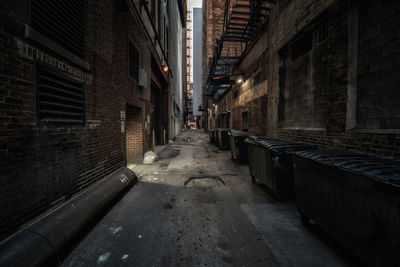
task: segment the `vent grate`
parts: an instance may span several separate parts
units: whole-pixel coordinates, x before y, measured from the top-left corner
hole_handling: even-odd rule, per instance
[[[68,50],[80,57],[84,57],[84,35],[85,1],[79,0],[71,0],[67,1],[61,0],[54,0],[50,1],[44,0],[31,0],[31,15],[32,27],[36,30],[50,39],[56,42]]]
[[[84,96],[83,83],[77,81],[69,77],[42,67],[38,66],[37,71],[38,104],[38,118],[40,122],[69,123],[84,123]]]

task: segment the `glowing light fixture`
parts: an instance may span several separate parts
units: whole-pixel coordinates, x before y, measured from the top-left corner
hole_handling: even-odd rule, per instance
[[[162,70],[165,72],[168,72],[169,68],[169,66],[165,64],[162,66]]]
[[[241,75],[239,75],[236,80],[236,84],[238,84],[239,85],[244,83],[243,78]]]

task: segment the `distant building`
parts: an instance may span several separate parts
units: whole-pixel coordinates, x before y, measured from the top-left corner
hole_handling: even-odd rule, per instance
[[[193,9],[193,116],[201,117],[203,112],[199,111],[199,106],[201,105],[202,97],[202,9],[195,7]]]

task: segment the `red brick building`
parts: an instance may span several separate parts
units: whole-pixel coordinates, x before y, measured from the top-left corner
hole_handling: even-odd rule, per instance
[[[0,237],[5,237],[40,214],[64,201],[115,170],[131,162],[142,161],[143,153],[151,148],[151,134],[155,131],[157,144],[163,142],[163,130],[169,130],[170,90],[171,74],[161,68],[178,69],[169,63],[170,28],[170,6],[161,1],[151,1],[144,5],[142,1],[125,0],[103,1],[86,0],[56,1],[27,0],[9,1],[0,2],[0,67],[0,178],[1,188],[0,199],[2,214]],[[182,2],[178,1],[179,10],[173,11],[183,13]]]
[[[245,48],[238,61],[232,68],[231,86],[218,95],[218,89],[212,90],[209,81],[205,88],[206,96],[209,89],[208,102],[209,127],[230,127],[276,138],[311,142],[327,148],[346,149],[389,156],[400,156],[400,81],[397,74],[400,70],[399,57],[400,50],[398,29],[400,25],[400,18],[395,14],[400,7],[398,1],[365,1],[359,2],[339,0],[324,1],[306,0],[259,1],[264,5],[260,14],[254,13],[264,22],[257,26],[254,31],[246,31],[241,42]],[[241,6],[241,18],[232,19],[237,14],[232,14],[233,7],[228,7],[226,30],[219,38],[229,36],[229,23],[236,26],[237,30],[243,32],[255,9],[250,6],[257,1],[229,1]],[[205,40],[204,45],[206,50],[218,43]],[[211,10],[203,9],[207,14],[203,17],[209,20],[212,16]],[[242,74],[242,81],[239,85],[232,81]],[[216,77],[215,70],[211,70],[207,77]],[[221,12],[220,19],[225,16]],[[208,34],[213,35],[210,28]]]

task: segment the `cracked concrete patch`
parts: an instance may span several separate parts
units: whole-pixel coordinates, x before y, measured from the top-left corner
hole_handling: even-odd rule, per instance
[[[191,187],[210,188],[218,187],[224,185],[225,185],[225,183],[219,176],[203,175],[198,175],[196,176],[192,176],[187,179],[184,183],[185,188],[186,187]]]

